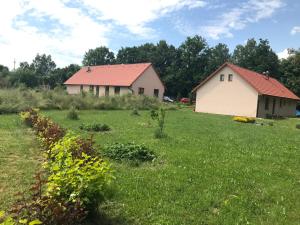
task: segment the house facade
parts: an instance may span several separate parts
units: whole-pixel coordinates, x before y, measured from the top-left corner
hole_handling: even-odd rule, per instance
[[[219,114],[244,116],[264,118],[270,116],[277,116],[290,117],[295,116],[296,107],[300,99],[282,84],[274,78],[245,69],[229,63],[225,63],[196,87],[193,91],[196,93],[196,104],[195,111],[199,112]]]
[[[84,67],[76,73],[65,82],[68,94],[78,94],[82,92],[91,92],[97,96],[110,96],[130,94],[143,95],[155,97],[162,100],[165,89],[163,84],[151,63],[140,63],[136,64],[126,64],[108,65]]]

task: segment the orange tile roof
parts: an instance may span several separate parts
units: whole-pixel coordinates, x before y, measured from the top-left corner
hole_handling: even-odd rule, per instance
[[[196,90],[209,80],[212,77],[222,69],[226,66],[227,66],[242,77],[245,80],[261,95],[266,95],[279,97],[291,99],[300,100],[300,98],[287,88],[284,85],[274,78],[270,77],[268,78],[264,75],[235,65],[230,63],[224,63],[223,65],[208,77],[196,87],[192,90],[194,91]]]
[[[134,81],[149,67],[151,66],[151,63],[139,63],[137,64],[126,64],[108,65],[94,66],[90,66],[90,72],[88,72],[88,67],[83,67],[65,82],[64,84],[71,85],[93,85],[116,86],[131,86]]]

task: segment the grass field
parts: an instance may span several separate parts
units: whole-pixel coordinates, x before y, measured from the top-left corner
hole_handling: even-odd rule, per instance
[[[107,215],[109,224],[163,225],[238,224],[300,224],[300,131],[295,128],[295,123],[300,123],[299,119],[294,119],[275,121],[273,126],[259,126],[251,124],[243,124],[232,121],[232,117],[201,114],[186,110],[167,111],[166,120],[166,132],[169,137],[162,139],[153,139],[155,124],[150,118],[148,111],[141,111],[141,116],[132,116],[130,111],[80,111],[80,120],[74,121],[66,119],[67,111],[48,111],[42,112],[63,126],[83,136],[89,136],[90,133],[79,130],[79,124],[96,122],[109,124],[113,130],[106,133],[94,133],[94,138],[99,151],[106,144],[117,142],[125,142],[134,141],[139,144],[143,143],[158,154],[158,159],[151,163],[135,166],[128,163],[112,162],[115,170],[116,179],[114,183],[115,193],[103,207]],[[29,163],[31,157],[35,158],[35,150],[31,146],[36,146],[34,139],[17,121],[17,116],[4,116],[0,115],[1,123],[6,122],[0,129],[4,134],[8,133],[10,138],[1,135],[1,154],[5,155],[8,150],[13,154],[22,155],[22,161]],[[29,166],[10,166],[9,160],[5,159],[1,161],[1,185],[4,177],[17,176],[25,170],[28,175],[32,172]],[[0,200],[9,198],[15,189],[10,190],[6,189],[0,193]],[[6,146],[2,141],[3,137],[8,140]],[[21,142],[10,142],[16,138]],[[18,185],[24,185],[23,181],[19,181]],[[3,170],[2,164],[6,165]]]
[[[0,115],[0,204],[0,211],[8,208],[14,201],[18,197],[14,195],[18,192],[22,192],[28,189],[33,180],[33,175],[40,166],[40,161],[41,155],[38,143],[35,138],[35,136],[30,129],[25,128],[22,124],[17,115]]]

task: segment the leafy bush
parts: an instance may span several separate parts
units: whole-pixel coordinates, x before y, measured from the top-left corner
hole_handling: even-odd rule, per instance
[[[78,120],[79,118],[79,116],[77,110],[76,111],[75,107],[73,107],[68,111],[67,116],[67,118],[71,120]]]
[[[239,116],[235,116],[234,118],[233,116],[233,120],[238,122],[247,123],[254,123],[255,122],[255,118],[247,117]]]
[[[157,157],[156,156],[154,152],[150,150],[145,146],[143,145],[139,145],[132,142],[132,143],[123,144],[119,143],[112,144],[105,147],[103,152],[104,156],[117,160],[129,160],[146,161],[150,161]]]
[[[101,124],[96,123],[92,124],[82,124],[78,127],[82,130],[91,131],[99,132],[110,131],[110,127],[106,124]]]
[[[296,124],[296,128],[299,129],[300,129],[300,124]]]
[[[113,178],[110,166],[109,164],[98,157],[91,156],[83,152],[80,158],[74,157],[73,150],[81,148],[78,145],[78,137],[67,135],[55,144],[51,149],[50,159],[52,159],[45,164],[45,168],[49,171],[50,176],[48,178],[47,189],[47,193],[51,196],[64,199],[68,201],[73,202],[79,199],[82,201],[83,205],[89,208],[99,203],[99,200],[103,198],[103,192],[105,188]]]

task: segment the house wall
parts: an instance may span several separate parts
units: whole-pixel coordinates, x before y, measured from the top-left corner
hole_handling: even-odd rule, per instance
[[[159,89],[159,94],[158,98],[161,100],[162,100],[165,89],[164,86],[152,66],[146,69],[146,70],[132,85],[131,89],[132,89],[134,94],[138,94],[139,87],[140,88],[144,88],[144,95],[150,96],[153,97],[154,95],[154,89]]]
[[[270,96],[259,96],[258,111],[258,117],[264,118],[268,116],[266,115],[273,115],[287,117],[294,117],[296,113],[296,111],[297,101],[295,100],[282,98]],[[266,99],[268,98],[269,100],[269,106],[267,110],[265,107]],[[273,112],[273,100],[275,100],[274,114]],[[282,103],[280,107],[280,98]]]
[[[258,94],[256,90],[251,86],[242,78],[228,67],[224,67],[223,69],[216,74],[208,81],[196,91],[196,106],[195,111],[197,112],[212,113],[216,114],[233,115],[256,117],[257,109]],[[228,80],[228,74],[233,74],[233,79],[230,83]],[[224,81],[220,82],[220,75],[224,73]]]

